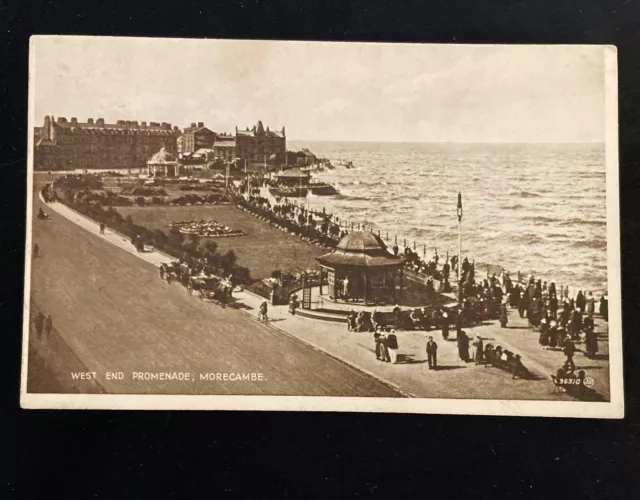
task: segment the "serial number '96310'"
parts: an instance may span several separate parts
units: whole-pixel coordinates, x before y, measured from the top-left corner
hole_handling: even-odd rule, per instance
[[[589,387],[593,386],[594,382],[593,378],[589,377],[585,377],[584,379],[576,378],[563,378],[558,380],[561,385],[584,385],[585,387]]]

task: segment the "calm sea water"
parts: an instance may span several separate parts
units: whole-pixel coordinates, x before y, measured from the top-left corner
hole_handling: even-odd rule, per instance
[[[457,253],[457,226],[456,207],[458,190],[463,193],[463,254],[475,260],[477,273],[484,276],[487,264],[499,265],[512,272],[531,273],[556,283],[598,292],[606,289],[606,209],[604,144],[441,144],[314,142],[297,141],[290,144],[291,149],[306,147],[319,156],[352,161],[355,169],[340,168],[315,175],[317,179],[334,183],[342,194],[334,197],[311,197],[311,209],[325,208],[345,220],[362,223],[392,240],[397,235],[400,247],[404,238],[411,247],[414,241],[421,255],[425,244],[429,258],[436,247],[440,255]]]

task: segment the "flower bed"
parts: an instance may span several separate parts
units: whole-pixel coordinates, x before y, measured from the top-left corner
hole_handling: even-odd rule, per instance
[[[181,234],[201,237],[223,237],[242,236],[246,234],[239,230],[235,230],[214,220],[202,220],[198,221],[181,221],[170,223],[170,228],[177,228]]]

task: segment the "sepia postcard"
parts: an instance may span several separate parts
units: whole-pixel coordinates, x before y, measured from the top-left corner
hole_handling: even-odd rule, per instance
[[[462,45],[34,36],[30,45],[27,223],[21,406],[34,409],[146,409],[380,412],[619,418],[624,417],[618,188],[617,54],[615,47],[591,45]]]

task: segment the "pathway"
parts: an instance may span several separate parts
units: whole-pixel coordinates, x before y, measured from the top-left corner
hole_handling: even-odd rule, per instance
[[[387,383],[405,395],[421,397],[496,399],[519,399],[570,400],[570,396],[554,394],[549,376],[562,364],[564,358],[561,352],[545,351],[537,344],[537,333],[528,329],[524,321],[511,312],[509,328],[503,329],[492,323],[466,330],[471,338],[480,335],[488,341],[520,354],[525,365],[537,376],[537,380],[512,380],[510,375],[500,369],[462,362],[458,356],[456,342],[442,339],[439,332],[396,332],[400,345],[399,363],[395,365],[379,362],[375,358],[372,334],[347,332],[345,325],[289,315],[288,306],[269,306],[269,326],[287,335],[303,341],[317,349]],[[98,224],[60,203],[48,205],[58,213],[89,232],[98,236],[115,246],[155,266],[173,258],[156,250],[138,253],[127,238],[108,229],[100,237]],[[583,362],[579,353],[575,360],[597,381],[594,389],[608,397],[609,391],[608,362],[604,360]],[[245,290],[235,290],[234,295],[239,310],[256,317],[258,307],[264,298]],[[425,344],[429,335],[433,335],[439,346],[438,356],[439,370],[430,372],[426,365]],[[602,332],[606,326],[599,320],[596,329]],[[607,346],[601,343],[601,350]]]

